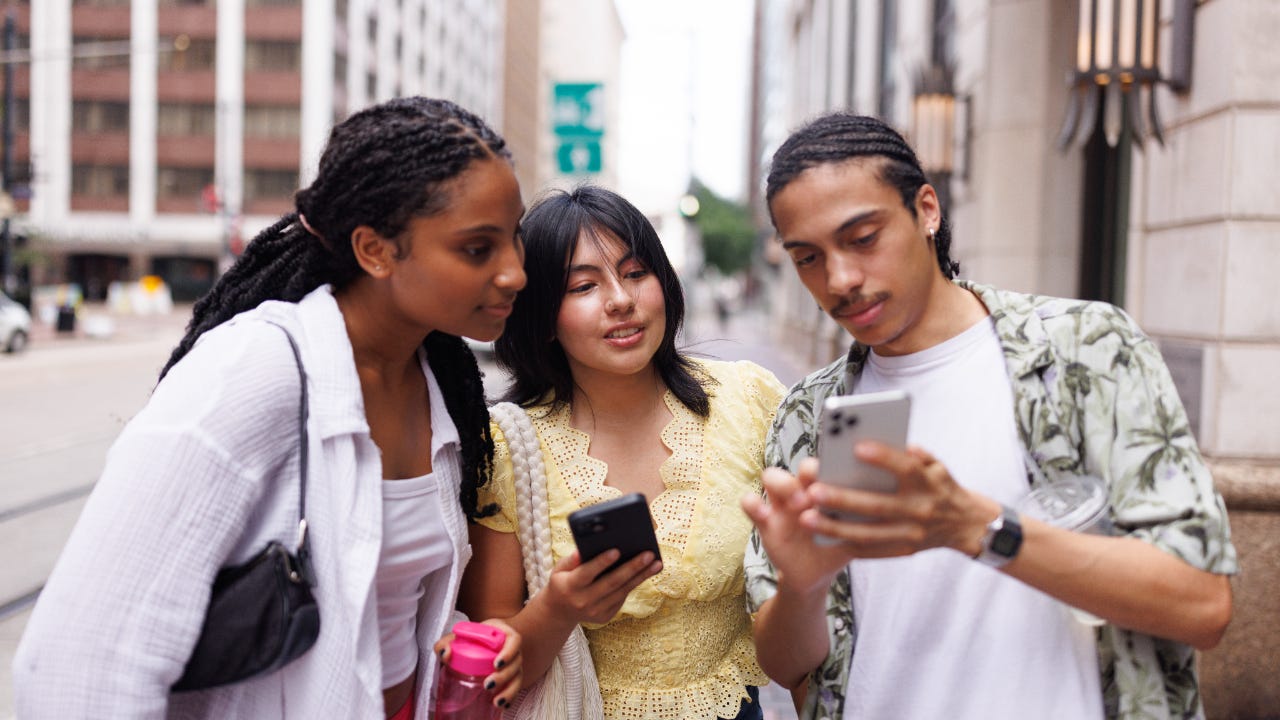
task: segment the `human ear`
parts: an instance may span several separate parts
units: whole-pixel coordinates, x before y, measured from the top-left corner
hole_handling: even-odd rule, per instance
[[[366,225],[361,225],[354,229],[351,236],[352,249],[356,260],[365,272],[375,278],[383,278],[389,275],[392,264],[395,258],[396,250],[393,241],[383,237],[372,228]]]
[[[936,191],[930,184],[926,183],[921,186],[917,193],[915,203],[917,217],[924,227],[927,235],[930,228],[936,231],[940,224],[942,212]]]

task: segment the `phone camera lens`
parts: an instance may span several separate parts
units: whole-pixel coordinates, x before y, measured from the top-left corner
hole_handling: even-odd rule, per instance
[[[853,427],[857,425],[859,421],[858,415],[850,415],[845,424],[849,427]]]

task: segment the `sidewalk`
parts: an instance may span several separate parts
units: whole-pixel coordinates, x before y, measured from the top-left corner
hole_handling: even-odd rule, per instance
[[[110,311],[105,303],[95,302],[85,302],[77,311],[75,330],[71,332],[58,332],[54,324],[47,324],[33,317],[28,352],[40,352],[47,349],[73,347],[105,342],[138,341],[159,338],[180,338],[183,330],[190,319],[192,308],[191,304],[177,304],[169,313],[140,315],[131,313],[115,313]]]
[[[802,358],[773,340],[769,319],[765,310],[758,306],[750,306],[732,314],[723,326],[709,308],[704,310],[690,309],[684,330],[684,341],[679,348],[694,356],[722,360],[750,360],[773,372],[783,384],[789,387],[816,368],[806,367]]]

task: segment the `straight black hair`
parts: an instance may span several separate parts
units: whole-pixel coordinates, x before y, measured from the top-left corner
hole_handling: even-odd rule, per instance
[[[665,305],[665,334],[653,359],[660,378],[682,404],[703,418],[710,412],[707,386],[713,381],[676,348],[675,341],[683,322],[685,305],[681,283],[665,252],[654,227],[639,209],[616,193],[597,186],[582,185],[571,191],[555,190],[531,207],[520,226],[525,246],[526,287],[520,293],[502,336],[495,342],[495,352],[500,365],[511,374],[512,382],[503,398],[526,407],[548,399],[560,404],[572,402],[574,382],[567,358],[560,343],[554,339],[559,312],[567,287],[569,262],[583,236],[601,243],[615,238],[660,281]]]

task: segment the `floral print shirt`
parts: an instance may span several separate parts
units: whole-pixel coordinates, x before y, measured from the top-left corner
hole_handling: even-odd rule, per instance
[[[1232,575],[1237,569],[1225,508],[1190,431],[1186,415],[1158,349],[1123,311],[1108,304],[1021,294],[957,280],[982,300],[994,320],[1013,388],[1015,421],[1027,451],[1027,481],[1033,486],[1061,475],[1094,474],[1108,482],[1114,531],[1146,541],[1205,571]],[[1193,647],[1104,624],[1098,629],[1097,646],[1106,717],[1131,719],[1202,718]],[[848,355],[793,385],[779,409],[766,444],[766,464],[794,471],[800,460],[815,454],[817,411],[827,396],[845,394],[863,368],[869,348],[855,342]],[[830,654],[811,676],[801,718],[841,719],[856,636],[848,572],[842,571],[829,589],[827,608]],[[757,533],[753,533],[745,558],[749,609],[754,613],[776,592],[777,577]]]

